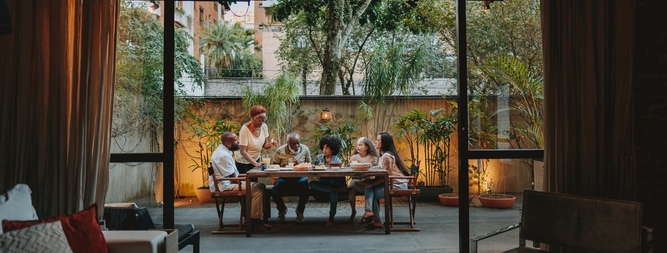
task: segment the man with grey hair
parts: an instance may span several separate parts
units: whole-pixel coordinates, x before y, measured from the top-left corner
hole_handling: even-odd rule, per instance
[[[299,201],[296,210],[296,222],[303,222],[304,218],[303,213],[309,196],[308,177],[292,178],[285,178],[281,177],[276,180],[273,189],[273,198],[279,213],[277,219],[280,222],[284,221],[287,208],[284,203],[283,198],[284,193],[290,189],[296,190],[299,194]],[[309,148],[306,145],[300,144],[300,136],[296,133],[291,133],[287,135],[287,144],[280,146],[276,151],[273,157],[272,164],[278,164],[282,167],[286,167],[291,159],[295,165],[306,162],[307,163],[311,162],[311,156]]]

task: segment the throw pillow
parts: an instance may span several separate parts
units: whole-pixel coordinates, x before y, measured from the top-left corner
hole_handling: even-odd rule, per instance
[[[54,221],[56,222],[43,223],[8,232],[0,235],[0,252],[15,253],[39,253],[46,252],[73,253],[68,243],[60,221]]]
[[[97,222],[97,205],[94,204],[89,207],[79,212],[69,215],[50,217],[38,220],[30,221],[9,221],[5,220],[2,225],[5,231],[10,231],[41,223],[56,221],[61,221],[67,240],[71,248],[74,253],[85,253],[90,252],[107,253],[106,241]]]
[[[3,220],[34,220],[39,219],[32,204],[31,197],[31,192],[29,186],[25,184],[17,184],[5,194],[0,195],[0,223]],[[0,234],[4,233],[0,226]]]

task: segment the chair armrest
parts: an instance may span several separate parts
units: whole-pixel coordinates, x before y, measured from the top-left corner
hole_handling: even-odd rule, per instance
[[[643,226],[645,227],[642,227],[642,252],[647,252],[652,249],[653,249],[653,228],[647,227]]]
[[[216,192],[217,191],[220,192],[219,185],[218,187],[218,182],[225,180],[230,181],[236,184],[238,184],[240,190],[241,186],[241,183],[247,179],[244,177],[221,177],[214,175],[213,174],[213,178]]]
[[[518,223],[505,227],[501,228],[480,236],[470,239],[471,246],[470,251],[472,253],[476,253],[477,251],[477,242],[484,239],[504,233],[515,229],[520,227],[520,223]]]

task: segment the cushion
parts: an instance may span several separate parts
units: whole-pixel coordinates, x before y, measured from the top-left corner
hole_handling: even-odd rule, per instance
[[[68,242],[71,248],[74,253],[99,252],[104,253],[108,252],[106,246],[106,242],[97,221],[97,205],[94,204],[89,207],[79,212],[70,215],[66,215],[50,217],[38,220],[28,221],[11,221],[5,220],[2,225],[5,231],[10,231],[41,223],[56,221],[61,221]]]
[[[17,184],[4,195],[0,195],[0,223],[3,220],[35,220],[39,218],[32,204],[31,197],[31,192],[29,186],[25,184]],[[0,234],[4,233],[0,226]]]
[[[36,253],[49,252],[68,253],[72,252],[65,235],[60,221],[54,221],[56,222],[43,223],[11,231],[0,235],[0,252],[14,253],[15,252]]]

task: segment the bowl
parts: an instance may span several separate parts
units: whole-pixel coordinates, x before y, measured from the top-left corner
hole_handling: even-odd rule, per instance
[[[368,171],[371,166],[371,164],[369,163],[353,163],[349,165],[353,170],[358,171]]]
[[[341,167],[342,165],[342,163],[340,162],[331,162],[327,164],[327,167]]]
[[[311,169],[312,165],[309,163],[302,163],[304,164],[299,164],[294,166],[293,169],[295,171],[307,171]]]

